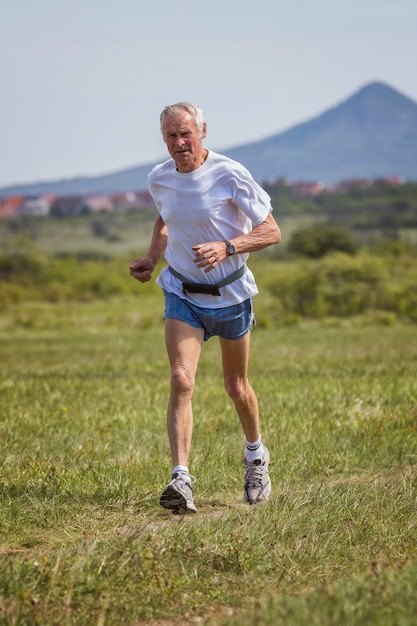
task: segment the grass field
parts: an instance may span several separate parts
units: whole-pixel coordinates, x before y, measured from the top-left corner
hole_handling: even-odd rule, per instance
[[[414,625],[417,620],[417,374],[417,334],[415,325],[356,326],[352,320],[333,328],[304,323],[291,328],[255,329],[252,338],[251,381],[260,399],[263,436],[271,451],[273,496],[268,505],[248,508],[242,502],[243,438],[231,404],[223,391],[217,340],[205,344],[197,380],[194,439],[190,470],[198,478],[195,487],[196,517],[173,516],[158,506],[159,493],[169,479],[171,468],[165,426],[168,374],[162,326],[154,321],[162,312],[162,301],[136,298],[107,303],[40,305],[32,310],[33,324],[15,324],[16,310],[0,316],[1,375],[0,386],[1,471],[0,492],[0,624],[159,625],[267,626],[278,625]],[[138,312],[154,322],[138,324]]]
[[[155,208],[126,211],[121,211],[111,214],[102,214],[60,219],[51,217],[43,218],[31,218],[27,217],[20,222],[9,222],[5,220],[0,220],[0,250],[5,251],[11,250],[20,245],[22,236],[30,234],[32,241],[45,253],[49,255],[78,254],[86,253],[113,256],[120,256],[126,254],[135,254],[139,251],[147,249],[152,233],[155,220],[157,213]],[[293,232],[299,228],[324,221],[324,216],[306,214],[302,214],[294,217],[285,215],[279,217],[279,223],[285,235],[279,249],[280,253],[285,248]],[[410,228],[407,228],[407,237],[410,237]]]

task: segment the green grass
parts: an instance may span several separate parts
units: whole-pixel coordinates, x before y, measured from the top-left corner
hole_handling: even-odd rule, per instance
[[[136,209],[138,210],[120,211],[110,214],[89,215],[80,217],[64,218],[47,217],[43,218],[24,217],[16,221],[0,220],[0,248],[4,251],[16,248],[16,240],[28,234],[39,248],[48,255],[80,254],[84,253],[116,256],[147,247],[151,236],[156,215],[156,209]],[[97,224],[101,227],[97,234],[93,226]]]
[[[104,255],[111,257],[124,255],[146,250],[150,241],[157,212],[155,208],[120,211],[110,214],[87,215],[82,217],[60,218],[48,217],[42,218],[24,217],[16,221],[0,220],[0,249],[4,252],[16,249],[20,244],[21,238],[27,236],[47,255],[89,254]],[[296,216],[284,215],[277,216],[285,237],[279,249],[285,248],[293,232],[302,226],[324,221],[325,215],[302,214]],[[98,224],[100,229],[94,228]]]
[[[0,317],[0,435],[1,457],[0,506],[0,624],[132,624],[240,626],[305,625],[415,625],[417,617],[416,469],[417,465],[417,337],[415,325],[363,326],[350,321],[333,328],[304,323],[291,328],[255,329],[252,339],[251,381],[260,399],[263,436],[271,451],[273,496],[268,505],[249,508],[242,503],[243,437],[231,404],[223,391],[218,342],[213,339],[204,346],[195,393],[195,429],[190,469],[197,478],[195,489],[197,516],[172,516],[158,506],[159,493],[169,478],[171,464],[165,427],[168,375],[161,318],[163,301],[150,295],[146,302],[141,298],[102,303],[32,306],[28,324],[17,323],[15,309]]]

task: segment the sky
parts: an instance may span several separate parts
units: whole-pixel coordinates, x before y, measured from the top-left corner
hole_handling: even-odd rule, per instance
[[[274,135],[314,117],[345,100],[373,80],[384,82],[417,102],[417,0],[210,0],[185,3],[168,0],[0,0],[0,186],[105,174],[167,158],[159,127],[159,114],[165,105],[184,100],[196,102],[204,109],[208,131],[205,146],[219,151]]]

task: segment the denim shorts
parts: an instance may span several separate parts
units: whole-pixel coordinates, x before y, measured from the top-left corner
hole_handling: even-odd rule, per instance
[[[178,319],[196,328],[204,329],[204,341],[206,341],[211,337],[217,335],[225,339],[234,340],[241,338],[255,325],[251,297],[238,304],[221,308],[207,308],[199,307],[181,298],[174,294],[164,291],[165,301],[165,308],[164,319]]]

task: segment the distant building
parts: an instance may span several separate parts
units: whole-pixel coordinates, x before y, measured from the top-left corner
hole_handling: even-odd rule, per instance
[[[90,196],[84,199],[83,213],[87,213],[90,212],[94,213],[101,212],[112,212],[116,209],[111,198],[107,196],[103,195],[97,196]]]
[[[0,218],[7,219],[12,218],[16,216],[25,199],[23,196],[14,196],[0,199]]]
[[[301,182],[288,183],[288,186],[296,196],[303,197],[309,197],[314,196],[320,193],[325,189],[325,184],[318,182],[299,181]]]
[[[25,198],[23,202],[18,211],[18,215],[29,215],[37,217],[41,217],[49,215],[51,206],[56,196],[44,195],[45,196],[33,197]]]
[[[384,182],[391,186],[400,186],[405,184],[405,179],[402,177],[386,177],[382,180],[384,180]]]
[[[154,206],[152,198],[149,192],[145,190],[146,191],[139,191],[133,192],[133,191],[122,193],[114,194],[110,197],[116,208],[120,210],[121,209],[146,208]]]
[[[344,180],[333,186],[329,187],[329,191],[337,193],[343,193],[349,191],[365,191],[371,188],[374,184],[374,180],[366,178],[364,179],[356,179]]]
[[[50,209],[50,214],[55,217],[64,217],[80,215],[84,213],[83,211],[85,200],[84,196],[80,195],[71,195],[69,196],[58,196],[53,202]]]
[[[82,195],[72,195],[70,196],[60,196],[56,197],[51,206],[50,210],[50,214],[55,217],[63,217],[85,215],[93,213],[106,212],[113,212],[115,208],[114,204],[110,197],[104,195],[90,196],[86,197]]]

